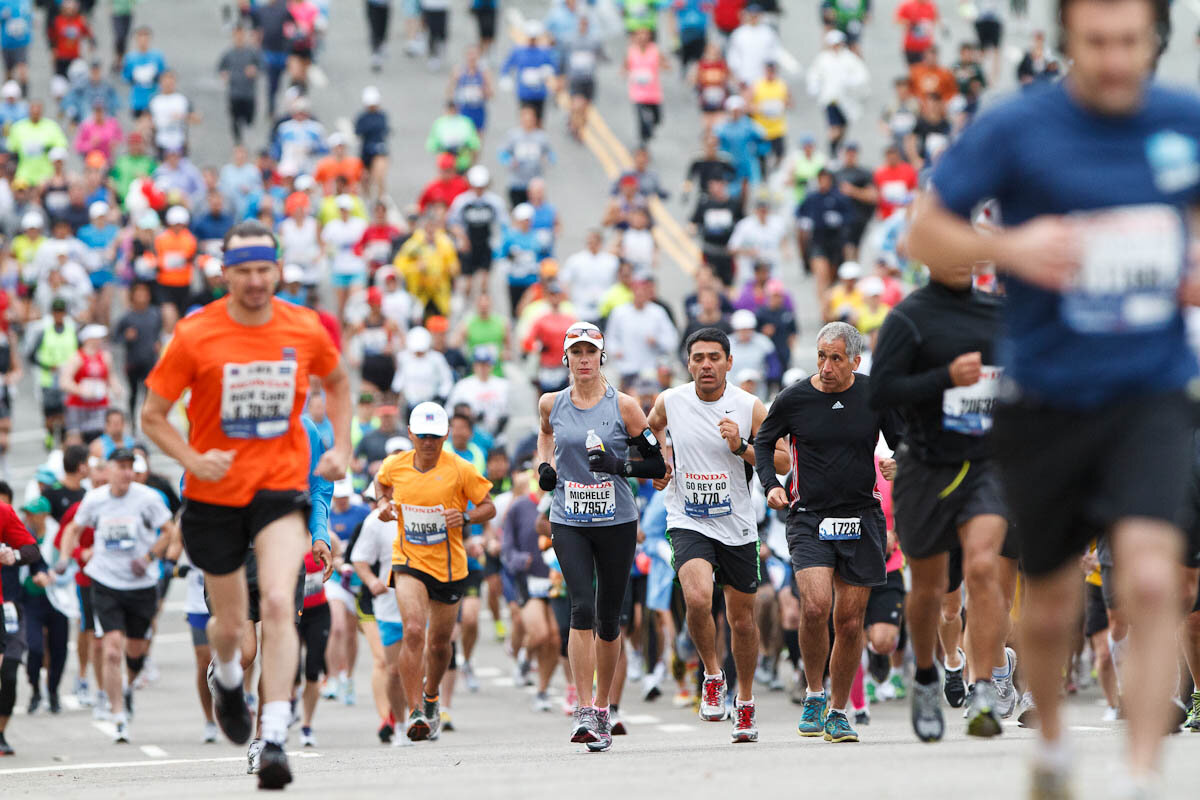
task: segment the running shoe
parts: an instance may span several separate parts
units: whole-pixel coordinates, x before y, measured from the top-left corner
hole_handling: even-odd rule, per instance
[[[813,697],[807,697],[804,703],[802,714],[798,727],[799,736],[810,737],[824,736],[825,727],[827,700],[825,694]]]
[[[959,667],[952,670],[943,663],[944,677],[943,691],[948,704],[953,708],[959,708],[963,706],[966,698],[966,690],[963,677],[965,666],[965,652],[959,647],[957,651]]]
[[[536,694],[532,702],[533,711],[541,713],[552,711],[552,705],[547,693],[543,691]]]
[[[260,739],[255,739],[250,744],[247,751],[247,757],[248,761],[247,774],[254,774],[259,771],[260,763],[260,757],[265,743]]]
[[[1191,707],[1186,721],[1184,727],[1193,732],[1200,732],[1200,692],[1194,692],[1191,696]]]
[[[389,714],[389,719],[382,722],[377,732],[377,736],[382,744],[388,744],[392,742],[395,729],[395,724],[393,719]]]
[[[429,722],[419,709],[413,709],[408,719],[406,726],[406,735],[408,739],[414,742],[428,739],[430,733],[431,727]]]
[[[1013,684],[1013,679],[1017,662],[1017,655],[1011,647],[1005,647],[1007,673],[1005,677],[995,682],[995,687],[997,696],[996,703],[996,711],[1002,719],[1006,719],[1013,715],[1019,697]]]
[[[429,727],[429,731],[427,739],[431,741],[436,741],[439,736],[443,721],[439,701],[435,699],[431,701],[426,695],[423,699],[423,716],[427,720]]]
[[[115,728],[113,738],[114,743],[131,743],[128,722],[124,720],[118,720],[115,724]]]
[[[1002,731],[1000,720],[1001,716],[998,711],[998,689],[991,681],[981,680],[974,684],[968,707],[967,722],[967,734],[973,736],[987,738],[999,735]]]
[[[913,729],[918,739],[924,742],[939,742],[944,736],[945,724],[941,706],[941,694],[937,681],[926,685],[914,680],[911,707],[911,720]]]
[[[1119,721],[1121,717],[1119,709],[1114,707],[1108,706],[1105,711],[1102,717],[1102,722],[1114,722]]]
[[[50,692],[47,696],[47,705],[48,711],[52,714],[59,714],[61,711],[61,705],[58,693]]]
[[[723,670],[718,677],[713,678],[705,677],[703,681],[701,693],[701,703],[699,715],[702,720],[709,721],[722,721],[726,719],[726,704],[727,684]]]
[[[124,706],[125,712],[131,720],[134,716],[133,695],[134,693],[132,686],[128,686],[124,689],[123,696]]]
[[[1029,800],[1072,800],[1073,796],[1070,786],[1069,773],[1064,770],[1038,765],[1032,769]]]
[[[887,679],[891,669],[889,656],[873,652],[868,650],[868,672],[870,677],[874,679],[876,683],[884,683]]]
[[[748,743],[758,741],[755,713],[755,706],[753,702],[742,703],[738,702],[735,706],[733,717],[733,729],[731,737],[733,743]]]
[[[1040,726],[1040,715],[1032,696],[1032,693],[1027,691],[1022,696],[1018,706],[1017,719],[1019,727],[1033,729],[1038,729]]]
[[[851,726],[845,714],[839,711],[830,711],[825,721],[823,737],[825,741],[834,743],[851,742],[858,742],[859,738],[857,733]]]
[[[31,696],[28,704],[27,713],[31,715],[37,712],[40,705],[42,697],[39,691],[35,691]]]
[[[659,667],[663,667],[662,672],[657,668],[652,672],[645,675],[642,682],[642,699],[646,702],[652,702],[658,699],[662,694],[660,686],[662,680],[665,674],[665,668],[660,661]]]
[[[760,657],[755,671],[754,680],[764,687],[769,685],[772,677],[772,673],[769,661],[766,656],[760,655]]]
[[[507,635],[507,629],[503,620],[494,620],[494,630],[495,640],[499,643],[504,642]]]
[[[464,661],[459,672],[463,675],[464,682],[469,692],[474,693],[479,691],[480,685],[474,673],[471,663],[468,661]]]
[[[806,684],[802,671],[797,673],[796,678],[789,693],[789,699],[792,704],[799,705],[803,705],[805,701],[807,693]]]
[[[877,684],[875,680],[868,675],[864,687],[866,696],[870,704],[876,704],[880,702],[880,695],[877,689]]]
[[[262,748],[260,758],[258,773],[258,785],[260,789],[281,789],[292,781],[292,777],[286,754],[282,746],[273,742],[266,742]]]
[[[79,706],[84,708],[91,707],[93,703],[88,682],[83,679],[76,678],[75,682],[74,693]]]
[[[573,716],[577,710],[578,704],[578,694],[574,684],[568,684],[566,688],[562,705],[562,711],[567,716]]]
[[[596,708],[589,706],[580,706],[575,713],[575,719],[570,739],[574,743],[591,743],[597,741],[595,728],[596,724]]]
[[[624,721],[620,718],[618,710],[615,706],[609,706],[608,715],[609,728],[612,735],[627,735],[627,730]]]
[[[207,677],[208,685],[212,696],[216,721],[227,738],[237,745],[248,743],[252,734],[252,723],[250,713],[245,701],[243,689],[240,684],[233,689],[226,689],[215,679],[215,662],[210,662]]]
[[[356,704],[356,696],[354,678],[346,678],[342,685],[342,701],[344,705],[352,706]]]
[[[1181,732],[1188,719],[1190,713],[1189,708],[1178,697],[1172,697],[1172,705],[1166,734],[1176,734]]]
[[[907,696],[907,688],[905,684],[903,676],[898,672],[893,672],[887,681],[891,688],[890,697],[897,700],[904,700]]]
[[[680,689],[673,698],[672,705],[676,708],[686,708],[692,705],[693,697],[686,689]]]
[[[870,726],[870,713],[868,708],[854,710],[854,723],[858,726]]]
[[[514,668],[513,682],[516,687],[527,687],[535,685],[531,674],[532,668],[531,664],[528,659],[522,656],[518,660]]]
[[[972,695],[974,691],[975,685],[974,683],[967,685],[967,691],[962,714],[963,719],[968,719],[969,711],[971,705]]]
[[[93,719],[97,721],[106,721],[110,719],[111,715],[110,705],[106,693],[102,690],[98,690],[96,696],[92,713]]]
[[[456,730],[452,720],[451,715],[449,710],[440,710],[440,722],[439,731],[452,732]]]
[[[321,687],[320,696],[322,699],[333,700],[337,698],[339,682],[336,676],[325,680]]]
[[[6,740],[2,732],[0,732],[0,757],[15,755],[15,752]]]
[[[215,722],[206,722],[204,728],[203,743],[217,743],[219,736],[219,730]]]
[[[778,692],[785,690],[785,684],[777,669],[773,674],[768,686],[769,691]]]
[[[302,747],[317,747],[317,741],[311,727],[304,726],[301,728],[300,741]]]
[[[612,745],[612,732],[608,709],[595,709],[595,717],[594,730],[595,740],[586,744],[589,751],[594,752],[601,752],[609,750]]]
[[[258,698],[256,694],[252,692],[244,694],[245,702],[248,712],[252,718],[256,716],[258,712]]]

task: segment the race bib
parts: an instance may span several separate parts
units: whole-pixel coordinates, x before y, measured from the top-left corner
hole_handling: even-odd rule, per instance
[[[643,86],[648,85],[652,82],[654,76],[652,71],[644,68],[640,68],[632,72],[632,79],[635,84]]]
[[[540,248],[545,249],[549,249],[552,245],[554,241],[554,231],[550,228],[539,228],[534,231],[535,240]]]
[[[466,84],[459,87],[457,94],[457,98],[459,105],[472,106],[482,104],[484,99],[482,88],[477,84]]]
[[[702,98],[707,105],[716,106],[722,104],[726,98],[726,89],[722,86],[706,86],[702,91]]]
[[[904,204],[907,200],[909,191],[906,183],[902,181],[887,181],[882,184],[881,191],[884,200],[893,205]]]
[[[777,118],[783,115],[785,106],[783,101],[776,99],[765,100],[760,103],[758,108],[760,115],[773,118]]]
[[[706,210],[703,217],[704,226],[706,230],[713,231],[720,231],[732,227],[733,221],[732,213],[729,209],[721,208],[715,208]]]
[[[728,473],[698,473],[684,472],[678,486],[682,488],[684,513],[691,518],[700,519],[712,519],[727,516],[732,513],[730,486],[730,478]]]
[[[104,399],[107,394],[107,384],[105,380],[97,378],[82,378],[79,383],[79,395],[82,399],[95,401]]]
[[[1177,290],[1181,279],[1185,250],[1185,236],[1182,219],[1176,209],[1164,204],[1146,204],[1071,215],[1083,247],[1082,266],[1071,288],[1063,296],[1061,309],[1065,323],[1078,333],[1091,334],[1151,332],[1167,327],[1178,312]]]
[[[968,435],[981,436],[991,431],[993,424],[993,411],[1001,379],[1003,375],[1003,367],[985,365],[982,368],[979,381],[969,386],[957,386],[945,391],[943,395],[943,429]]]
[[[12,601],[3,603],[3,612],[4,628],[7,634],[16,634],[19,630],[19,619],[16,604]]]
[[[259,361],[242,364],[230,363],[224,364],[220,415],[223,434],[231,438],[246,439],[252,438],[265,439],[278,437],[287,431],[294,405],[297,364],[293,361]]]
[[[514,148],[514,156],[517,161],[535,161],[540,159],[542,151],[541,146],[535,142],[524,141],[517,144]]]
[[[323,572],[316,572],[312,573],[306,573],[304,581],[304,597],[307,598],[315,595],[323,591],[324,585],[323,576]]]
[[[150,63],[136,66],[132,71],[132,76],[135,83],[145,86],[153,83],[157,74],[157,65]]]
[[[614,520],[616,508],[614,485],[611,480],[595,484],[588,484],[569,481],[564,481],[564,514],[569,523],[591,523],[610,522]]]
[[[125,552],[132,551],[135,546],[135,536],[137,528],[137,521],[135,517],[129,516],[114,516],[102,520],[96,531],[97,537],[103,544],[104,549],[108,551]]]
[[[41,141],[31,141],[22,146],[22,156],[32,158],[40,156],[43,152],[45,150]]]
[[[28,30],[28,26],[26,22],[23,18],[14,18],[7,21],[5,28],[6,34],[13,39],[19,39],[25,36]]]
[[[855,540],[859,539],[861,535],[860,518],[823,518],[819,525],[818,530],[819,539],[825,541]]]
[[[403,521],[405,540],[414,545],[430,545],[439,544],[446,541],[448,535],[445,514],[445,509],[443,505],[431,506],[421,506],[406,504],[401,504],[401,512]]]
[[[591,72],[595,66],[596,60],[595,54],[589,50],[576,50],[571,53],[569,57],[569,65],[572,71],[582,73]]]
[[[520,82],[527,87],[533,88],[540,87],[543,82],[543,74],[541,69],[536,67],[527,67],[520,70]]]
[[[823,212],[823,220],[825,225],[832,228],[841,226],[843,221],[843,215],[839,212],[831,210]]]
[[[532,599],[544,599],[549,597],[552,585],[549,577],[540,577],[528,576],[526,580],[528,596]]]
[[[163,259],[163,268],[169,270],[177,270],[183,268],[186,264],[186,259],[182,253],[167,253]]]

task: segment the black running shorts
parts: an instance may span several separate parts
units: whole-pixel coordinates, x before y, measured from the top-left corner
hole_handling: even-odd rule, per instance
[[[416,579],[424,585],[430,601],[445,605],[454,605],[460,602],[467,592],[466,578],[455,581],[443,582],[428,574],[417,569],[402,565],[392,565],[393,575],[405,575]]]
[[[872,587],[864,617],[864,627],[869,628],[876,624],[889,624],[900,627],[904,620],[904,603],[906,594],[903,576],[899,569],[888,573],[885,585]]]
[[[968,461],[955,465],[940,466],[927,464],[915,458],[902,446],[896,453],[897,469],[893,485],[893,493],[896,533],[906,556],[916,559],[928,558],[960,547],[958,529],[974,517],[991,514],[1008,517],[999,475],[991,461]]]
[[[715,581],[718,585],[728,587],[745,594],[756,594],[762,576],[758,540],[737,546],[729,545],[698,532],[687,529],[668,529],[666,534],[672,549],[672,567],[677,573],[684,564],[693,559],[703,559],[712,566]]]
[[[996,458],[1017,535],[1023,570],[1033,577],[1052,573],[1081,555],[1093,537],[1121,519],[1145,517],[1177,524],[1192,475],[1192,426],[1189,404],[1181,391],[1126,399],[1095,409],[1063,409],[1019,403],[1000,407],[995,419]]]
[[[92,587],[92,602],[97,634],[102,635],[114,631],[122,631],[128,639],[145,639],[156,614],[158,606],[158,599],[156,587],[127,590],[113,589],[93,580]]]
[[[881,586],[886,583],[886,525],[881,507],[875,506],[853,512],[822,513],[794,510],[788,516],[786,534],[794,572],[798,573],[806,568],[821,567],[833,568],[838,576],[848,584],[867,587]],[[824,518],[846,519],[857,517],[860,521],[860,536],[856,539],[822,540],[818,532]]]
[[[181,519],[181,528],[187,551],[194,565],[208,574],[225,575],[233,572],[242,566],[257,534],[268,525],[292,513],[298,512],[305,526],[310,508],[310,499],[307,492],[292,490],[259,490],[246,506],[227,506],[198,502],[185,497]]]

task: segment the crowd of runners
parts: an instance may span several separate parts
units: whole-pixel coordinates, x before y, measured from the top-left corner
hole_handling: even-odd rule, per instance
[[[473,659],[482,636],[501,641],[534,712],[570,718],[558,736],[598,753],[630,730],[620,708],[627,692],[725,726],[731,743],[759,741],[757,696],[783,691],[795,706],[798,735],[841,744],[868,738],[872,703],[908,702],[914,738],[935,743],[960,724],[971,737],[1000,737],[1006,718],[1035,729],[1030,797],[1070,798],[1074,758],[1063,721],[1063,696],[1099,685],[1098,723],[1126,720],[1126,764],[1114,797],[1159,798],[1162,737],[1200,729],[1200,456],[1195,440],[1198,377],[1185,308],[1200,301],[1188,216],[1200,198],[1200,98],[1150,80],[1171,31],[1166,0],[1060,0],[1057,37],[1038,32],[1015,68],[1004,50],[1007,3],[971,4],[974,38],[943,54],[937,2],[826,2],[807,27],[821,48],[811,64],[795,64],[777,30],[787,4],[752,0],[554,0],[515,28],[495,0],[366,0],[369,69],[446,82],[425,142],[395,142],[388,116],[406,107],[373,85],[342,91],[349,128],[313,116],[328,32],[350,12],[315,0],[243,0],[222,9],[229,42],[211,55],[227,94],[227,121],[201,117],[155,31],[137,22],[137,2],[0,0],[0,126],[0,478],[0,756],[23,753],[15,710],[110,721],[115,743],[135,741],[137,695],[159,681],[154,635],[176,578],[195,652],[196,736],[241,744],[262,789],[289,784],[288,732],[315,748],[322,717],[370,698],[379,719],[362,737],[399,747],[434,741],[456,728],[455,699],[483,691]],[[638,148],[588,219],[568,219],[551,201],[571,180],[554,172],[562,133],[585,142],[604,63],[621,63]],[[697,256],[683,306],[664,301],[663,201],[681,192]],[[866,119],[871,31],[891,23],[904,33],[883,115]],[[44,429],[46,456],[27,485],[9,485],[12,430]],[[703,130],[681,131],[664,113],[664,80],[674,71],[694,90]],[[661,176],[652,154],[662,147],[697,149],[686,175]],[[788,114],[801,103],[820,110],[824,136],[792,136]],[[193,161],[199,138],[230,137],[227,164]],[[469,10],[477,35],[463,53],[449,48],[448,25]],[[430,176],[418,197],[395,196],[389,170]],[[492,106],[519,108],[512,130],[488,130]],[[865,152],[855,135],[870,125],[886,134],[882,152]],[[371,663],[369,688],[353,682],[364,639]],[[577,253],[563,253],[564,229],[587,241]],[[54,79],[30,73],[46,47]]]

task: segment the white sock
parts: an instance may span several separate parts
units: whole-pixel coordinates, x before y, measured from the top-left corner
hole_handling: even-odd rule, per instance
[[[1035,752],[1034,759],[1037,764],[1056,771],[1065,771],[1069,768],[1071,761],[1070,752],[1064,739],[1054,741],[1042,740]]]
[[[991,671],[992,679],[993,683],[999,684],[1007,681],[1012,677],[1010,668],[1009,670],[1007,656],[1003,667],[993,667]]]
[[[267,742],[282,745],[286,742],[288,724],[291,714],[291,709],[289,701],[272,701],[263,704],[261,717],[262,739]]]
[[[744,701],[735,698],[735,706],[754,705],[754,700],[753,696],[748,700]]]
[[[818,692],[814,692],[810,690],[807,690],[806,699],[818,698],[823,699],[825,698],[825,691]]]
[[[710,680],[715,680],[723,678],[723,673],[719,672],[715,674],[708,674],[706,671],[704,674],[704,678]]]
[[[215,663],[215,668],[214,672],[217,683],[225,689],[234,689],[240,687],[244,676],[240,660],[241,656],[240,649],[235,649],[230,661],[224,663],[218,658]]]
[[[1123,656],[1127,637],[1118,641],[1113,639],[1111,631],[1108,634],[1108,642],[1118,689],[1118,695],[1121,691],[1123,665]]]
[[[847,716],[847,708],[841,708],[839,709],[831,709],[829,713],[838,713],[843,716]]]

